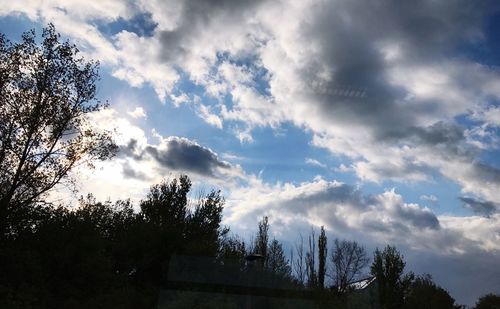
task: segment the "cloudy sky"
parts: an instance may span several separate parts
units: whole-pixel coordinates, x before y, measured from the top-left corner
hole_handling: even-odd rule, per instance
[[[78,45],[85,57],[101,61],[99,98],[110,102],[110,109],[92,116],[97,126],[115,130],[121,150],[117,157],[93,171],[79,171],[81,192],[92,192],[100,198],[142,198],[151,184],[184,172],[192,177],[198,190],[221,187],[227,200],[224,220],[238,234],[249,238],[261,216],[268,214],[275,237],[291,243],[314,226],[324,225],[331,237],[356,239],[371,249],[388,243],[397,245],[404,253],[409,268],[418,273],[429,272],[461,303],[472,304],[481,293],[500,292],[500,40],[500,7],[492,1],[457,1],[255,0],[180,0],[20,1],[0,0],[0,31],[16,42],[23,31],[53,23],[63,36]]]

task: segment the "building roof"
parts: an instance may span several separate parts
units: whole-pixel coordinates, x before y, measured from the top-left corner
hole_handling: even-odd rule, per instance
[[[366,278],[362,279],[361,279],[357,281],[353,282],[349,285],[349,288],[353,290],[362,290],[366,288],[372,284],[376,279],[376,277],[374,276]]]

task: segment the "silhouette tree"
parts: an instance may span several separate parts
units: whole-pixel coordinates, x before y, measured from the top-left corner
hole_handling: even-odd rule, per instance
[[[141,201],[140,205],[141,209],[141,213],[146,223],[150,224],[162,230],[174,230],[181,235],[186,227],[186,223],[188,207],[188,194],[192,186],[190,179],[185,175],[180,175],[179,180],[174,179],[170,182],[165,181],[159,184],[152,186],[149,191],[145,200]]]
[[[16,235],[16,239],[10,239],[5,242],[0,254],[0,308],[63,308],[118,307],[127,308],[146,307],[140,303],[145,299],[150,299],[149,293],[135,293],[139,290],[132,289],[133,271],[136,265],[129,250],[134,247],[133,227],[137,218],[129,202],[124,201],[100,203],[90,196],[85,199],[81,199],[79,207],[72,209],[61,207],[45,207],[34,230]]]
[[[267,264],[267,260],[268,256],[267,254],[269,238],[269,228],[268,217],[266,216],[261,219],[258,225],[258,232],[255,240],[254,249],[254,253],[259,254],[263,256],[263,264],[264,268]]]
[[[140,253],[141,265],[138,269],[138,275],[144,276],[144,280],[159,284],[166,278],[170,259],[173,254],[196,255],[211,257],[215,260],[220,249],[221,239],[229,230],[221,226],[222,214],[224,200],[218,191],[213,191],[200,198],[194,209],[190,209],[188,201],[188,194],[191,188],[191,182],[185,174],[169,182],[165,181],[157,185],[152,186],[145,200],[140,203],[141,210],[140,215],[143,221],[143,226],[141,231],[143,239],[148,239],[147,243],[141,244]]]
[[[422,308],[435,309],[452,309],[456,308],[454,299],[450,296],[448,292],[434,283],[430,275],[423,275],[415,278],[410,287],[410,291],[406,299],[404,308],[411,309],[418,309]]]
[[[273,275],[283,279],[291,279],[291,269],[289,261],[286,257],[281,243],[278,240],[274,239],[269,245],[267,252],[268,256],[267,261],[267,268]]]
[[[237,268],[238,271],[245,269],[246,263],[247,249],[244,241],[240,240],[237,236],[226,235],[220,240],[220,248],[217,257],[218,261],[223,265],[227,267]]]
[[[350,284],[356,280],[358,276],[362,274],[363,269],[368,265],[369,259],[365,249],[355,241],[351,241],[335,239],[331,255],[332,269],[332,276],[335,286],[340,294],[347,292]]]
[[[378,285],[380,307],[387,309],[395,309],[403,307],[405,298],[408,294],[410,286],[414,278],[413,273],[403,274],[406,263],[405,262],[402,255],[397,251],[395,247],[387,245],[382,252],[377,248],[374,253],[374,258],[371,267],[371,274],[376,276]]]
[[[500,308],[500,295],[490,294],[488,294],[481,297],[480,297],[475,306],[474,309],[496,309]]]
[[[293,255],[293,249],[292,252],[292,259],[291,257],[293,272],[296,278],[299,282],[300,284],[304,285],[306,276],[306,271],[304,251],[304,242],[302,234],[299,234],[300,241],[299,241],[295,244],[295,248],[296,256],[294,260]]]
[[[76,165],[85,163],[91,167],[94,160],[103,160],[112,156],[117,149],[108,132],[100,131],[91,125],[88,115],[101,109],[106,106],[96,100],[96,82],[98,78],[98,63],[78,58],[78,49],[69,43],[60,41],[53,24],[43,29],[41,45],[37,44],[34,30],[24,33],[20,43],[11,43],[0,34],[0,228],[1,236],[7,232],[7,222],[17,216],[28,205],[41,201],[46,193],[63,180],[71,181],[67,175]]]
[[[320,288],[324,288],[325,276],[326,272],[327,252],[327,238],[325,232],[324,226],[321,226],[320,237],[319,235],[318,242],[318,284]]]
[[[309,246],[305,256],[305,262],[307,277],[307,285],[309,288],[313,288],[317,287],[317,276],[315,259],[316,255],[315,242],[315,233],[313,228],[308,238],[308,244]]]
[[[263,267],[264,273],[268,274],[274,279],[278,278],[280,280],[291,280],[292,276],[292,272],[289,260],[286,257],[282,245],[278,240],[274,239],[269,243],[269,228],[268,217],[264,216],[258,225],[258,232],[255,240],[253,253],[262,255],[263,257],[261,266]]]
[[[222,239],[229,231],[229,229],[221,226],[222,216],[222,212],[224,204],[224,199],[222,196],[220,191],[212,191],[199,199],[195,207],[194,211],[187,215],[186,238],[186,245],[188,248],[185,253],[191,255],[203,255],[213,257],[217,255],[222,244],[221,243]]]

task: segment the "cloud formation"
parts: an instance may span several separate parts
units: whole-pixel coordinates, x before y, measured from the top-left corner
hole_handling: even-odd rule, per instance
[[[163,136],[153,129],[150,135],[136,124],[127,116],[127,112],[110,108],[91,115],[91,121],[98,127],[115,133],[115,140],[119,148],[118,154],[111,161],[98,163],[96,170],[79,169],[75,172],[80,182],[80,189],[82,193],[91,192],[99,199],[122,199],[131,198],[134,202],[142,199],[150,186],[160,182],[166,178],[175,177],[181,174],[188,174],[195,184],[212,187],[225,188],[230,188],[245,180],[247,176],[240,166],[223,160],[211,149],[187,138],[175,136]],[[71,197],[66,196],[69,201]]]
[[[141,149],[137,140],[131,139],[125,146],[119,147],[123,156],[132,158],[136,161],[143,161],[152,160],[157,163],[160,167],[169,170],[178,171],[188,173],[194,173],[201,176],[212,177],[216,177],[235,168],[227,162],[220,160],[216,154],[211,150],[185,138],[172,136],[166,138],[162,138],[158,145],[147,145]],[[130,176],[134,175],[129,173]]]
[[[381,238],[373,237],[382,242],[388,237],[396,237],[401,241],[417,230],[429,230],[438,232],[441,228],[439,220],[430,209],[411,203],[405,203],[402,196],[398,194],[392,189],[376,195],[364,195],[360,189],[347,184],[334,181],[330,182],[318,177],[315,181],[302,183],[300,185],[286,184],[271,186],[257,180],[249,187],[238,189],[232,192],[229,200],[228,217],[228,222],[238,222],[245,221],[254,222],[264,215],[269,215],[274,220],[284,220],[292,218],[303,220],[307,220],[307,224],[316,225],[325,225],[330,231],[349,234],[354,231],[374,236],[380,233]]]
[[[500,75],[498,71],[465,56],[449,57],[459,45],[474,44],[484,39],[483,27],[486,16],[499,8],[492,3],[472,4],[468,1],[438,2],[425,0],[414,3],[387,0],[371,3],[360,1],[241,1],[140,1],[136,4],[113,0],[100,7],[69,2],[10,2],[1,8],[0,15],[22,13],[30,18],[54,22],[60,31],[76,39],[93,55],[112,67],[114,76],[127,81],[136,88],[148,82],[162,99],[183,97],[170,92],[184,73],[196,85],[204,87],[206,95],[220,100],[216,106],[199,102],[196,109],[199,116],[214,127],[223,128],[224,122],[236,123],[235,131],[241,142],[252,141],[252,130],[257,127],[279,128],[283,123],[290,122],[313,133],[313,145],[328,149],[332,154],[346,156],[352,159],[352,171],[362,180],[378,182],[385,180],[406,181],[429,181],[434,172],[459,183],[467,193],[496,202],[500,200],[494,189],[499,183],[496,169],[477,159],[482,151],[496,147],[492,131],[485,127],[481,136],[477,134],[480,127],[464,128],[456,120],[456,116],[465,115],[491,127],[497,126],[496,107],[491,104],[491,98],[500,98]],[[125,26],[110,38],[101,33],[92,21],[104,23],[119,20],[123,23],[137,23],[137,16],[148,16],[146,28],[155,25],[146,35]],[[476,186],[490,178],[491,185]],[[276,16],[281,16],[279,25],[275,24]]]
[[[146,118],[147,116],[145,112],[144,108],[140,107],[137,107],[133,110],[126,113],[129,115],[133,118]]]

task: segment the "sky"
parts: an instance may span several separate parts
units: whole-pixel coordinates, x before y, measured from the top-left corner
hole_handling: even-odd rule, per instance
[[[90,116],[95,125],[104,130],[114,130],[120,150],[114,159],[98,164],[95,170],[83,169],[74,173],[81,193],[91,192],[100,199],[143,198],[151,185],[185,172],[193,179],[196,193],[219,187],[226,198],[224,223],[242,237],[250,238],[260,218],[268,215],[273,236],[292,246],[300,233],[306,234],[314,227],[324,225],[331,240],[336,237],[359,241],[370,250],[393,243],[403,252],[409,270],[428,273],[460,303],[472,305],[479,296],[489,292],[500,293],[500,51],[500,6],[493,1],[301,0],[181,0],[19,1],[0,0],[0,31],[13,41],[19,41],[22,32],[34,28],[40,34],[43,27],[52,22],[63,37],[77,45],[85,58],[100,61],[99,100],[110,102],[110,108]]]

